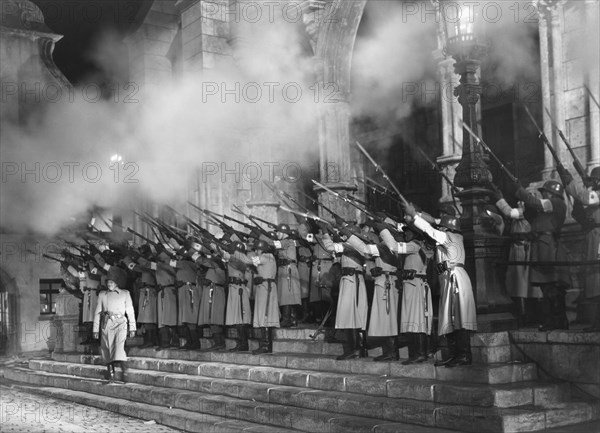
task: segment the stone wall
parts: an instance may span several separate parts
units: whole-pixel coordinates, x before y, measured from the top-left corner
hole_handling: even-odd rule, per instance
[[[585,397],[593,396],[600,399],[600,333],[577,333],[565,331],[539,332],[531,331],[510,331],[514,348],[518,351],[515,355],[517,359],[530,360],[538,364],[538,373],[543,377],[571,382],[573,394]]]
[[[12,330],[16,343],[15,348],[17,352],[27,352],[55,348],[57,328],[53,320],[54,315],[40,315],[40,279],[60,279],[61,275],[58,263],[44,258],[42,254],[47,253],[51,254],[58,249],[58,243],[53,239],[19,235],[2,234],[0,262],[0,266],[14,284],[13,290],[17,297],[16,301],[17,309],[16,314],[17,320],[16,329]],[[71,297],[74,304],[79,302],[77,298]],[[70,310],[76,307],[69,305]]]

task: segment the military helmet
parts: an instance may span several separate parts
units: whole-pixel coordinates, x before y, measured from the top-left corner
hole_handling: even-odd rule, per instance
[[[230,253],[234,253],[235,251],[239,251],[243,253],[247,252],[246,251],[246,247],[244,243],[240,241],[234,241],[236,242],[232,242],[229,246]]]
[[[259,239],[260,240],[256,240],[253,246],[254,251],[255,250],[259,250],[266,251],[269,249],[269,245],[266,241]]]
[[[451,231],[460,232],[460,221],[457,217],[453,216],[445,215],[444,216],[443,215],[439,224],[440,227],[444,227],[449,230]]]
[[[278,232],[286,233],[289,234],[290,232],[290,226],[287,224],[278,224],[276,230]]]
[[[589,177],[594,178],[597,180],[600,180],[600,166],[593,168],[591,172]]]
[[[438,207],[438,210],[441,217],[443,215],[456,216],[456,209],[452,204],[446,203],[441,203]]]
[[[146,258],[151,256],[152,255],[152,251],[150,245],[146,243],[144,244],[142,244],[138,249],[139,253]]]
[[[538,190],[541,192],[547,192],[560,198],[563,198],[564,189],[562,184],[560,182],[553,180],[549,180],[544,183],[544,185]]]

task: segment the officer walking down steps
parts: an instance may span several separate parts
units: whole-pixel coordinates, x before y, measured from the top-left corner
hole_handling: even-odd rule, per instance
[[[108,290],[100,293],[94,317],[93,328],[93,337],[98,340],[101,331],[102,335],[101,342],[101,358],[107,365],[106,379],[113,382],[115,373],[114,364],[119,363],[123,372],[123,380],[125,380],[126,367],[124,363],[127,359],[124,347],[129,325],[129,337],[134,338],[136,329],[135,314],[130,293],[124,289],[127,281],[127,275],[125,271],[115,266],[111,266],[108,272],[107,279]],[[102,330],[99,329],[102,322]]]

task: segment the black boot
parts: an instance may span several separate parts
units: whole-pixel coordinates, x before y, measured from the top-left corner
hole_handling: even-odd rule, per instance
[[[409,365],[423,362],[427,360],[427,337],[425,333],[411,333],[412,344],[409,347],[409,359],[401,363],[404,365]],[[410,351],[412,345],[412,353]]]
[[[200,342],[198,337],[197,328],[194,324],[189,324],[188,323],[187,328],[188,339],[183,349],[188,350],[196,350],[200,348]]]
[[[151,324],[144,324],[143,343],[140,347],[141,348],[148,348],[153,346],[153,331],[152,326],[149,325]]]
[[[86,336],[86,339],[79,344],[83,345],[89,345],[94,343],[93,334],[92,323],[87,322],[83,324],[83,325],[85,329],[84,331]]]
[[[121,369],[122,373],[121,378],[122,382],[127,382],[127,373],[128,369],[127,366],[126,361],[119,361],[119,365]]]
[[[526,307],[525,302],[525,298],[521,297],[516,297],[512,299],[515,303],[516,309],[517,327],[520,328],[524,327],[527,323]]]
[[[600,331],[600,304],[597,303],[593,305],[593,312],[594,312],[593,316],[594,318],[592,323],[590,327],[585,328],[583,331],[586,332],[595,332]]]
[[[223,327],[219,325],[212,325],[212,336],[213,342],[211,346],[207,348],[201,351],[211,351],[222,350],[226,348],[224,332]]]
[[[301,314],[298,315],[299,319],[298,320],[299,323],[314,323],[314,316],[312,312],[312,308],[310,306],[309,302],[309,298],[302,298],[302,303],[300,307],[298,308],[301,310]]]
[[[244,352],[249,350],[248,341],[248,326],[243,324],[239,325],[236,325],[236,328],[238,336],[235,348],[230,349],[230,352],[244,351]]]
[[[109,382],[113,382],[115,379],[115,375],[114,366],[112,362],[108,364],[107,365],[107,370],[105,373],[105,379]]]
[[[178,349],[180,346],[179,336],[178,327],[176,326],[171,326],[169,327],[170,339],[170,345],[169,345],[171,348]]]
[[[548,331],[558,329],[568,329],[569,324],[566,314],[565,296],[566,294],[563,289],[559,288],[557,284],[547,284],[542,286],[542,292],[547,299],[550,306],[550,315],[546,322],[539,327],[539,331]]]
[[[360,358],[367,358],[368,356],[368,348],[367,331],[365,330],[359,330],[359,344]]]
[[[166,349],[169,347],[170,337],[170,332],[169,327],[165,326],[159,328],[158,332],[159,336],[159,345],[156,349],[157,351],[161,350]]]
[[[399,359],[398,355],[398,351],[395,347],[395,337],[386,337],[383,343],[382,348],[383,352],[382,355],[378,356],[373,359],[375,362],[394,361]]]
[[[360,357],[360,338],[358,329],[345,329],[346,341],[343,343],[344,353],[336,358],[338,360],[344,360],[355,359]]]
[[[466,366],[472,364],[472,358],[470,340],[471,332],[465,329],[461,329],[456,331],[457,351],[457,356],[451,361],[444,366],[448,368],[459,366]]]
[[[402,362],[402,365],[409,365],[413,363],[413,362],[417,357],[417,335],[414,333],[407,333],[408,341],[408,355],[409,355],[408,359]]]
[[[282,319],[280,323],[280,327],[283,328],[289,328],[293,326],[294,326],[294,322],[293,322],[291,314],[292,314],[292,306],[290,305],[283,305],[285,306],[281,306],[281,309]]]
[[[263,332],[263,337],[261,342],[259,348],[251,352],[256,355],[266,353],[272,353],[272,328],[262,328]]]
[[[453,332],[445,335],[446,338],[448,353],[446,358],[440,361],[435,362],[433,366],[444,366],[450,362],[452,362],[457,356],[457,337],[456,332]]]

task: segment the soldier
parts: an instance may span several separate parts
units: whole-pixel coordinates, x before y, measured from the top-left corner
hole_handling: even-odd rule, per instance
[[[504,198],[502,193],[494,184],[490,184],[490,188],[494,191],[495,204],[498,210],[507,218],[511,220],[509,230],[509,234],[511,238],[508,261],[522,261],[526,262],[530,261],[531,245],[531,226],[524,216],[524,203],[520,201],[517,208],[512,208]],[[539,287],[530,285],[530,270],[529,265],[516,265],[507,267],[506,280],[507,293],[516,302],[517,308],[518,321],[522,325],[527,322],[526,306],[525,300],[529,298],[539,299],[543,296]]]
[[[398,259],[385,244],[374,245],[365,243],[354,235],[347,240],[349,244],[364,255],[374,255],[374,266],[370,271],[374,279],[374,292],[368,330],[369,337],[385,337],[383,347],[383,354],[373,359],[375,361],[382,361],[399,360],[398,353],[395,347],[395,338],[398,334],[398,309],[399,293],[397,283],[397,273]]]
[[[197,266],[193,261],[184,259],[185,260],[170,261],[170,266],[175,268],[176,272],[175,276],[178,296],[178,324],[180,331],[180,335],[186,339],[186,343],[182,348],[190,350],[198,349],[200,345],[199,337],[197,331],[197,326],[202,289],[198,284]]]
[[[312,271],[312,246],[310,242],[307,238],[309,234],[309,226],[307,222],[302,222],[298,227],[298,231],[293,231],[299,240],[297,250],[299,279],[301,292],[301,314],[298,320],[301,323],[310,323],[314,322],[314,314],[313,309],[310,303],[311,275]]]
[[[202,265],[208,268],[205,276],[202,281],[203,288],[199,314],[197,322],[199,326],[209,326],[212,336],[213,341],[212,346],[204,350],[209,351],[220,350],[226,348],[224,329],[225,321],[227,274],[223,263],[220,257],[212,256],[202,261]]]
[[[409,223],[414,221],[414,226],[436,242],[438,269],[440,278],[441,294],[439,306],[438,329],[438,335],[446,335],[450,352],[449,357],[442,361],[434,363],[437,366],[453,367],[472,364],[472,358],[470,342],[470,333],[477,330],[476,310],[471,281],[464,267],[465,253],[463,237],[460,231],[460,225],[457,217],[443,215],[437,229],[420,216],[412,205],[407,205],[405,209],[405,218]]]
[[[320,235],[314,235],[314,239],[315,243],[313,249],[311,264],[311,275],[309,300],[312,305],[315,312],[315,316],[318,321],[321,321],[326,313],[328,306],[333,302],[332,287],[330,280],[326,278],[334,262],[335,256],[324,247],[322,240],[322,234]]]
[[[337,357],[338,360],[346,360],[367,357],[366,338],[366,331],[368,311],[368,305],[367,294],[364,276],[365,257],[348,243],[341,243],[335,242],[330,238],[329,234],[325,234],[322,240],[326,250],[332,253],[341,253],[342,278],[340,283],[335,324],[335,329],[344,329],[346,334],[346,341],[343,354]],[[344,227],[347,236],[352,237],[353,233],[359,231],[358,227],[349,224]],[[327,232],[327,227],[323,227],[323,231]]]
[[[142,257],[138,258],[138,264],[143,267],[155,271],[156,282],[158,287],[157,300],[158,331],[159,335],[159,345],[156,350],[162,350],[171,347],[176,347],[179,345],[173,342],[176,332],[175,330],[178,322],[177,313],[177,293],[175,285],[175,273],[169,265],[170,257],[163,251],[158,256],[156,261],[150,261]]]
[[[157,286],[155,274],[153,270],[145,268],[134,262],[130,259],[126,257],[125,262],[130,270],[139,274],[138,280],[139,288],[139,297],[137,323],[143,327],[143,335],[144,341],[141,347],[146,348],[158,345],[158,333]],[[150,258],[152,254],[149,245],[145,244],[140,246],[139,250],[143,257]]]
[[[92,330],[94,317],[98,299],[98,295],[100,290],[100,276],[96,272],[92,273],[93,269],[97,269],[95,263],[92,261],[88,261],[88,269],[80,277],[80,283],[79,287],[83,294],[82,313],[82,322],[85,328],[87,337],[88,338],[81,343],[83,345],[93,344],[94,342]]]
[[[560,164],[558,171],[568,194],[575,198],[575,205],[584,210],[577,217],[586,233],[584,260],[600,260],[600,167],[594,167],[587,181],[588,186],[581,180],[575,181],[569,172]],[[600,265],[596,264],[582,267],[585,295],[586,300],[595,306],[592,316],[594,321],[590,327],[584,330],[592,332],[600,330]],[[572,215],[576,216],[575,209]]]
[[[277,266],[275,258],[269,245],[266,240],[259,239],[253,244],[254,254],[247,256],[239,254],[235,256],[247,264],[256,266],[256,275],[253,282],[255,292],[254,297],[255,297],[253,318],[253,328],[262,328],[262,340],[258,349],[254,350],[253,354],[272,353],[272,329],[280,327],[279,316],[279,308],[278,293],[275,279],[277,270]]]
[[[542,199],[537,198],[533,193],[528,193],[522,186],[517,185],[516,197],[525,203],[526,207],[536,212],[531,223],[533,240],[531,246],[531,262],[556,262],[559,255],[559,247],[558,238],[566,217],[567,208],[563,196],[563,187],[558,181],[548,180],[539,190],[542,194]],[[555,267],[547,264],[532,265],[530,271],[530,280],[532,285],[539,286],[544,296],[550,304],[550,318],[538,328],[543,331],[555,329],[568,329],[568,320],[566,314],[565,297],[567,284],[562,276]]]
[[[229,287],[225,324],[227,326],[235,326],[236,328],[238,337],[236,346],[229,351],[248,351],[249,347],[248,343],[249,329],[252,323],[252,311],[250,307],[250,291],[245,276],[248,265],[248,261],[246,255],[246,246],[240,241],[236,241],[231,244],[229,253],[223,254],[227,262],[228,279]]]
[[[114,364],[119,362],[123,375],[123,381],[125,381],[126,367],[125,362],[127,358],[124,347],[129,328],[129,337],[134,338],[136,329],[135,316],[131,297],[128,291],[124,289],[127,279],[126,271],[112,265],[108,271],[107,282],[108,291],[102,292],[99,296],[94,318],[93,327],[94,338],[98,339],[102,332],[101,347],[101,353],[102,359],[107,365],[106,379],[110,381],[114,380],[115,369]],[[102,314],[102,329],[100,329],[101,316]]]
[[[274,243],[277,254],[277,284],[279,303],[281,308],[282,318],[280,326],[286,328],[296,326],[297,322],[292,318],[292,310],[297,306],[301,305],[301,292],[297,261],[296,242],[290,238],[291,228],[286,224],[279,224],[277,227],[277,239]]]
[[[428,358],[427,343],[427,336],[432,334],[433,314],[431,290],[427,281],[427,271],[428,261],[433,254],[425,248],[424,243],[415,229],[407,226],[404,231],[403,242],[398,242],[387,228],[383,227],[380,235],[388,250],[385,255],[393,257],[392,253],[405,256],[403,271],[401,272],[403,289],[402,294],[400,320],[400,333],[409,334],[409,359],[401,364],[406,365],[425,362]]]

